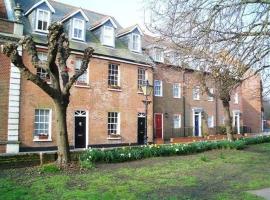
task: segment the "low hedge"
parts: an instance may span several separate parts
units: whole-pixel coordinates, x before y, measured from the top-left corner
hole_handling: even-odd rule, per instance
[[[187,144],[181,144],[159,145],[146,145],[138,147],[139,146],[133,147],[125,147],[112,149],[108,150],[104,149],[89,149],[84,153],[80,157],[80,162],[83,167],[87,167],[91,166],[95,163],[102,162],[109,163],[122,162],[142,159],[144,158],[164,156],[183,155],[198,153],[210,150],[217,149],[235,149],[239,150],[245,148],[246,145],[263,143],[270,142],[270,137],[266,136],[260,136],[262,137],[251,138],[247,138],[234,141],[225,141],[227,140],[219,141],[210,141],[198,142]]]

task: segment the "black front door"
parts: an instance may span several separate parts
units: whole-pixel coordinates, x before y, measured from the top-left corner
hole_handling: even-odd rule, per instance
[[[145,118],[143,117],[138,117],[138,144],[144,144],[145,126]]]
[[[76,115],[75,120],[75,148],[85,148],[86,146],[86,117],[77,117]]]
[[[199,136],[199,115],[195,114],[195,120],[194,118],[195,122],[195,128],[194,126],[195,130],[195,136]]]

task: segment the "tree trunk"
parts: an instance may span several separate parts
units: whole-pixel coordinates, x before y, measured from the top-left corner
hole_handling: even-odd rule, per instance
[[[224,110],[225,111],[224,115],[225,113],[225,122],[226,130],[227,138],[229,141],[233,141],[234,140],[233,131],[232,124],[232,120],[230,112],[230,108],[229,101],[222,101]]]
[[[66,115],[68,104],[59,102],[58,100],[55,100],[56,115],[57,131],[57,139],[58,153],[58,157],[57,162],[59,166],[66,166],[70,161],[70,152],[69,148],[68,137]]]

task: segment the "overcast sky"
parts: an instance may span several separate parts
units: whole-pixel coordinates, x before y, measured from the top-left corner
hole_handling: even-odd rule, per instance
[[[142,0],[57,0],[57,1],[72,5],[83,8],[98,12],[104,14],[110,15],[116,18],[116,19],[123,27],[127,27],[132,25],[134,24],[138,24],[143,28],[144,21],[143,2]]]

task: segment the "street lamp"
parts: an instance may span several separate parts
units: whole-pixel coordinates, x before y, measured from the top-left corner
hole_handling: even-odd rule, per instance
[[[145,96],[145,100],[144,98],[143,102],[145,105],[145,126],[144,141],[145,146],[147,143],[147,138],[148,140],[147,133],[147,122],[148,108],[148,104],[152,103],[151,102],[148,98],[151,94],[153,90],[153,86],[149,84],[148,79],[141,88],[142,88],[143,94]]]

